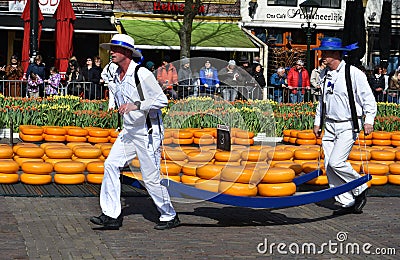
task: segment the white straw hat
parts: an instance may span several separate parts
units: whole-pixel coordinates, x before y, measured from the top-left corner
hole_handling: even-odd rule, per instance
[[[99,46],[109,51],[111,46],[117,46],[125,48],[130,50],[134,53],[131,54],[135,57],[142,57],[142,54],[134,48],[134,39],[131,37],[125,34],[117,34],[113,36],[110,42],[111,43],[103,43]]]

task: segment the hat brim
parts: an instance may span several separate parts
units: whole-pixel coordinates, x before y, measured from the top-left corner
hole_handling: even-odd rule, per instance
[[[345,47],[339,47],[341,48],[335,47],[319,47],[311,49],[314,50],[329,51],[350,51],[354,49],[350,49]]]
[[[108,43],[104,43],[100,44],[100,47],[107,50],[111,50],[111,46],[115,46],[122,47],[128,49],[132,51],[132,56],[135,57],[140,57],[138,58],[142,57],[142,54],[140,52],[133,48],[127,46],[123,46],[118,44]]]

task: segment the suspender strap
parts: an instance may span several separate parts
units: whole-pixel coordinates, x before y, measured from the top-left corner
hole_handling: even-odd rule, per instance
[[[350,71],[350,64],[346,64],[345,67],[345,76],[348,94],[349,99],[349,103],[351,111],[351,115],[353,123],[353,127],[354,127],[353,131],[357,133],[361,132],[360,131],[356,109],[355,104],[355,100],[352,85]]]
[[[142,102],[144,99],[143,90],[142,90],[140,81],[138,76],[138,72],[141,66],[139,65],[137,65],[135,69],[134,76],[135,79],[135,83],[137,88],[140,99]],[[152,134],[152,126],[148,113],[146,115],[146,124],[148,129],[148,133],[151,134]]]
[[[321,94],[320,103],[321,101],[320,120],[320,127],[319,131],[322,132],[322,128],[324,125],[326,110],[326,106],[324,100],[325,91],[324,87],[322,87],[321,90],[322,90]],[[324,78],[322,85],[323,86],[325,86],[326,78],[327,69],[323,69],[325,70],[321,71],[320,76],[322,78]]]

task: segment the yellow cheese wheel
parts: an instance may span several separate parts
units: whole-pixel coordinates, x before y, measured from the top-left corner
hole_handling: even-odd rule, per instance
[[[0,159],[0,172],[3,173],[9,173],[7,174],[16,173],[19,169],[19,164],[15,161],[11,159]]]
[[[242,130],[240,130],[235,132],[235,137],[243,139],[251,139],[255,137],[254,132]]]
[[[200,139],[214,139],[214,136],[212,131],[207,131],[197,130],[199,131],[194,131],[193,133],[193,137]]]
[[[395,153],[391,151],[385,150],[374,150],[369,153],[371,153],[371,157],[373,160],[386,161],[391,161],[395,160]]]
[[[89,136],[94,137],[100,137],[104,138],[109,136],[110,133],[108,129],[90,129],[88,130]]]
[[[85,167],[88,163],[93,162],[103,162],[100,157],[98,158],[82,158],[76,157],[78,158],[72,158],[73,161],[82,162],[85,164]]]
[[[312,149],[296,149],[294,152],[294,157],[295,159],[304,160],[317,160],[320,156],[320,152],[316,150]]]
[[[302,166],[302,165],[295,163],[291,161],[289,162],[285,162],[277,161],[277,163],[275,163],[273,167],[279,167],[288,168],[292,169],[295,173],[297,175],[301,173],[303,169]]]
[[[20,132],[21,132],[25,135],[42,135],[44,131],[44,130],[41,126],[31,125],[20,125],[19,128]]]
[[[19,132],[19,136],[22,141],[27,142],[39,142],[43,140],[43,136],[41,135],[32,135],[24,134],[21,132]]]
[[[316,162],[306,162],[302,164],[303,172],[305,173],[309,173],[318,169],[318,166],[322,171],[325,176],[325,169],[323,161],[322,163],[321,161],[318,165],[318,161],[314,161]]]
[[[177,164],[173,162],[163,162],[160,164],[161,172],[162,173],[166,175],[176,176],[180,174],[182,167],[182,166]]]
[[[265,171],[263,171],[263,175],[262,182],[265,183],[279,183],[292,182],[294,177],[295,177],[295,171],[289,168],[277,167],[271,167]]]
[[[58,184],[80,184],[84,183],[85,179],[85,175],[83,174],[55,174],[54,177],[54,182]]]
[[[313,130],[304,130],[297,133],[297,138],[300,139],[304,139],[315,140],[316,138],[315,133],[314,135]]]
[[[389,170],[390,174],[399,175],[400,175],[400,163],[398,162],[394,163],[393,163],[389,165]]]
[[[172,149],[164,149],[162,152],[162,158],[167,160],[176,161],[182,161],[186,159],[187,158],[187,154],[184,152],[180,150]]]
[[[350,152],[348,159],[351,160],[357,161],[361,161],[370,160],[371,158],[371,152],[367,150],[363,149],[352,149]]]
[[[318,185],[327,185],[328,183],[328,179],[326,175],[322,175],[320,176],[319,176],[307,182],[307,184]]]
[[[200,179],[199,177],[183,174],[181,177],[181,182],[185,184],[193,186],[195,185],[196,181]]]
[[[390,132],[382,131],[376,131],[372,132],[372,138],[373,140],[376,139],[384,140],[391,139],[391,134]]]
[[[0,173],[0,184],[10,184],[17,183],[19,180],[19,175],[16,173]]]
[[[30,161],[41,162],[45,161],[41,158],[34,158],[20,157],[14,156],[14,161],[18,163],[20,167],[24,162]]]
[[[293,195],[296,191],[296,185],[292,182],[288,182],[290,183],[277,183],[271,184],[265,183],[261,183],[257,185],[258,189],[258,194],[261,196],[274,197],[289,196]]]
[[[233,162],[238,161],[241,157],[241,153],[237,151],[231,150],[233,151],[217,151],[214,156],[214,157],[216,161],[225,162]]]
[[[87,131],[89,130],[79,127],[74,128],[76,127],[72,128],[70,128],[67,130],[67,134],[70,136],[79,137],[85,137],[85,140],[89,132]]]
[[[49,147],[45,149],[45,154],[49,157],[47,158],[60,159],[68,159],[72,157],[73,153],[72,149],[71,149],[67,147]]]
[[[209,162],[213,159],[214,155],[214,153],[213,152],[205,151],[192,151],[187,154],[189,162]]]
[[[366,136],[364,132],[365,131],[360,131],[358,138],[360,140],[371,140],[373,138],[373,134],[372,133]]]
[[[22,183],[34,185],[41,185],[48,184],[52,182],[52,176],[48,174],[46,175],[32,174],[24,173],[20,175],[20,179]]]
[[[301,139],[297,138],[295,143],[299,145],[313,145],[317,144],[317,139]]]
[[[69,142],[71,143],[67,143],[66,146],[72,149],[73,151],[74,149],[74,148],[78,146],[82,146],[93,147],[90,143],[84,142]]]
[[[177,130],[179,131],[174,131],[173,134],[174,139],[192,139],[193,137],[193,133],[189,131],[185,130]]]
[[[275,149],[275,151],[268,151],[268,158],[275,161],[282,161],[292,159],[292,158],[294,154],[292,151],[286,150],[282,149],[284,150]]]
[[[13,155],[13,150],[10,145],[4,144],[0,144],[0,159],[11,159]]]
[[[375,175],[385,175],[389,173],[389,166],[384,164],[377,163],[373,163],[369,162],[368,164],[364,164],[361,166],[361,170],[363,173]]]
[[[377,163],[389,165],[395,162],[396,161],[391,160],[393,161],[388,161],[374,160],[370,160],[369,162],[373,163]]]
[[[221,172],[224,167],[225,166],[219,165],[207,164],[197,168],[196,173],[197,176],[203,179],[212,179],[219,180]]]
[[[250,181],[253,177],[253,174],[258,174],[258,172],[257,171],[253,171],[253,169],[246,168],[242,166],[227,166],[222,169],[220,177],[221,180],[231,182],[246,183],[250,183]],[[255,175],[253,179],[257,179],[257,175]]]
[[[58,173],[71,174],[77,173],[81,173],[86,170],[84,169],[86,168],[85,163],[77,161],[62,161],[54,164],[54,171]]]
[[[87,140],[86,136],[77,136],[67,135],[66,137],[66,141],[69,142],[86,142]]]
[[[12,147],[14,153],[16,154],[16,152],[19,148],[24,147],[39,147],[38,145],[33,143],[21,142],[22,143],[18,143]]]
[[[22,146],[24,147],[21,147],[16,150],[16,154],[21,157],[32,158],[41,158],[44,154],[44,149],[39,147],[28,147]]]
[[[243,160],[259,162],[257,161],[266,161],[268,156],[266,151],[262,149],[258,150],[254,149],[252,149],[243,151],[242,150],[241,157]]]
[[[372,143],[373,145],[386,146],[391,146],[392,142],[390,139],[372,139]]]
[[[48,135],[66,135],[67,133],[67,129],[61,127],[55,126],[46,126],[44,129],[44,133],[46,133]]]
[[[236,137],[232,140],[234,140],[234,144],[249,146],[253,145],[254,144],[254,140],[252,137],[251,139],[243,138]]]
[[[88,183],[97,184],[101,184],[104,176],[104,174],[96,173],[90,173],[86,175],[86,180]]]
[[[194,137],[193,139],[193,143],[195,144],[202,145],[210,145],[214,143],[215,143],[215,139],[213,138],[207,138],[201,137],[203,138],[198,138]]]
[[[58,148],[62,147],[60,148],[64,148],[68,147],[63,143],[55,142],[45,142],[41,144],[40,145],[39,147],[43,148],[45,150],[48,148],[54,148],[54,147]]]
[[[388,174],[388,182],[392,184],[399,185],[400,185],[400,175],[394,175],[390,174],[389,176]]]
[[[205,163],[195,162],[189,162],[182,166],[182,167],[181,171],[186,175],[192,176],[196,176],[196,174],[197,168],[198,168],[202,166],[206,164]]]
[[[98,174],[103,174],[104,172],[104,162],[102,161],[94,161],[87,163],[86,168],[86,169],[89,173]]]
[[[99,137],[89,136],[87,139],[88,142],[93,143],[107,143],[109,142],[109,138],[107,137]]]
[[[219,189],[219,187],[220,181],[218,180],[202,179],[198,179],[195,183],[195,188],[217,193]]]
[[[225,194],[237,196],[256,196],[258,191],[257,187],[256,185],[240,183],[229,182],[225,181],[221,181],[219,185],[219,187],[218,191],[221,192]]]
[[[372,175],[371,174],[372,178],[370,181],[371,185],[383,185],[387,184],[388,180],[388,176],[384,175]]]
[[[65,142],[66,140],[66,136],[64,135],[58,135],[46,134],[44,138],[46,141],[51,142]]]
[[[21,168],[24,173],[35,174],[50,174],[53,170],[53,166],[51,163],[47,162],[40,162],[28,161],[23,163],[22,162]]]
[[[112,138],[117,138],[120,132],[121,131],[119,131],[116,129],[109,129],[109,136]]]
[[[364,139],[357,139],[354,144],[359,145],[365,146],[369,146],[372,145],[372,140],[370,139],[362,140]]]
[[[102,153],[101,149],[93,147],[76,147],[78,148],[74,149],[74,153],[77,157],[87,159],[91,159],[100,157],[102,154]]]

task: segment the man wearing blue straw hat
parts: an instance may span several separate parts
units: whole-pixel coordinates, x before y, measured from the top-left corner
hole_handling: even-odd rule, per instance
[[[119,229],[122,225],[120,194],[121,190],[120,175],[120,169],[137,156],[139,160],[144,185],[160,213],[159,223],[153,228],[163,230],[176,227],[181,223],[172,205],[167,189],[160,184],[160,161],[161,153],[160,146],[163,139],[163,127],[160,109],[168,105],[168,100],[153,74],[147,69],[139,66],[133,59],[142,57],[141,53],[134,48],[134,38],[124,34],[118,34],[113,36],[110,43],[104,43],[99,46],[110,51],[111,61],[118,66],[113,78],[115,92],[113,96],[118,107],[118,111],[123,117],[123,129],[119,134],[104,164],[104,175],[101,188],[100,197],[101,215],[90,218],[91,223],[102,226],[102,229]]]
[[[363,126],[365,135],[372,133],[374,121],[377,111],[377,105],[366,76],[362,71],[355,67],[347,65],[342,59],[343,53],[359,48],[356,43],[349,46],[342,46],[342,42],[340,38],[326,37],[321,40],[321,46],[313,50],[322,50],[322,59],[326,61],[327,69],[320,74],[322,93],[316,111],[314,126],[314,132],[317,137],[321,136],[321,131],[323,124],[325,127],[322,142],[325,158],[324,159],[326,172],[330,187],[334,187],[339,186],[359,178],[361,176],[355,171],[347,160],[354,143],[358,136],[360,128],[359,126]],[[335,215],[352,214],[360,214],[366,203],[367,184],[363,184],[355,189],[335,197],[336,201],[341,205],[341,209],[334,212]]]

